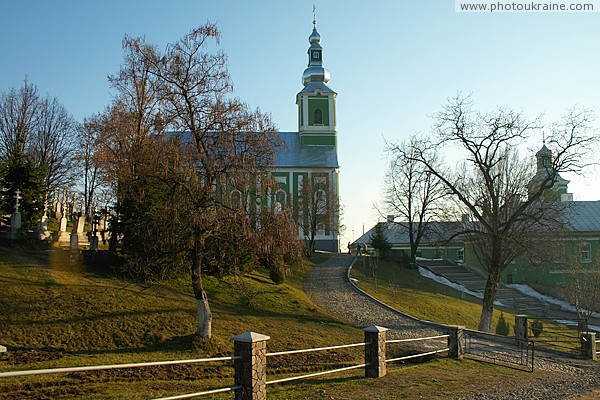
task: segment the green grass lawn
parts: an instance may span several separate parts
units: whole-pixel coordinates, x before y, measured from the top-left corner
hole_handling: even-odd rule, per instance
[[[184,276],[161,285],[146,286],[108,274],[102,266],[86,267],[79,258],[71,259],[69,252],[39,248],[0,248],[0,342],[11,350],[0,358],[0,372],[20,370],[209,357],[233,354],[230,336],[249,331],[270,335],[269,352],[361,342],[364,338],[361,330],[344,324],[312,303],[303,290],[304,277],[314,263],[322,262],[327,256],[318,255],[298,266],[283,285],[273,285],[266,271],[258,270],[239,278],[217,279],[206,275],[204,283],[209,295],[213,317],[213,340],[206,342],[195,338],[195,305],[188,278]],[[389,375],[379,380],[363,379],[363,371],[359,370],[292,383],[269,386],[269,399],[352,399],[389,398],[390,393],[406,398],[417,398],[430,391],[428,398],[446,398],[485,388],[484,380],[518,381],[527,377],[522,372],[469,361],[462,362],[442,358],[420,365],[390,366]],[[229,363],[210,364],[168,366],[0,379],[0,399],[61,398],[111,399],[148,399],[233,385],[233,371]],[[362,348],[280,357],[269,357],[269,379],[346,366],[363,362]],[[458,311],[465,313],[451,322],[469,324],[478,317],[470,308],[438,310],[440,303],[450,303],[450,296],[427,292],[422,283],[414,282],[418,287],[391,290],[406,290],[420,307],[408,310],[411,314],[430,319]],[[231,399],[231,393],[209,397],[219,399]],[[385,285],[377,284],[377,295],[383,294]],[[470,383],[474,374],[481,378],[481,383]],[[414,275],[407,275],[406,281],[417,279]]]
[[[351,276],[358,280],[357,285],[363,290],[396,309],[418,318],[450,325],[460,325],[472,329],[477,329],[481,310],[481,300],[427,278],[422,277],[416,269],[402,267],[396,263],[377,259],[373,257],[363,257],[356,262],[351,272]],[[577,353],[580,346],[577,338],[578,334],[576,328],[544,320],[544,330],[539,337],[534,338],[530,331],[530,338],[540,341],[541,346],[557,350],[573,353]],[[501,311],[494,309],[492,328],[494,333],[502,311],[509,326],[509,335],[514,336],[514,311],[505,308]]]
[[[392,262],[363,257],[356,262],[350,275],[358,280],[357,285],[362,289],[394,308],[418,318],[450,325],[460,325],[472,329],[477,328],[481,311],[481,300],[421,276],[416,269],[406,268]],[[503,312],[512,329],[514,319],[514,315],[507,311]],[[495,309],[492,325],[495,329],[501,312]]]

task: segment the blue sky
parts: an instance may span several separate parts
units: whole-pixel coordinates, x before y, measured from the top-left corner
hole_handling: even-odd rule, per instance
[[[384,138],[389,141],[401,140],[416,132],[428,133],[432,124],[432,117],[456,92],[473,93],[476,107],[485,111],[504,106],[523,111],[527,116],[555,120],[568,108],[577,105],[598,109],[600,102],[600,13],[455,13],[453,0],[353,1],[279,1],[205,0],[85,1],[0,0],[0,47],[3,55],[0,64],[0,91],[20,86],[25,76],[43,92],[57,97],[78,120],[103,110],[111,98],[106,76],[117,72],[122,59],[121,41],[124,36],[146,36],[146,40],[162,48],[206,21],[216,22],[222,33],[222,48],[227,53],[236,95],[253,106],[270,113],[281,131],[297,130],[295,96],[301,89],[301,75],[307,63],[308,38],[312,29],[312,5],[316,2],[318,27],[324,50],[324,63],[331,73],[330,87],[338,92],[337,113],[338,121],[341,200],[345,207],[343,219],[347,229],[342,243],[357,238],[380,218],[371,206],[377,201],[383,181],[385,166],[383,156]],[[591,172],[585,176],[565,176],[572,181],[570,189],[578,200],[600,200],[596,173]]]

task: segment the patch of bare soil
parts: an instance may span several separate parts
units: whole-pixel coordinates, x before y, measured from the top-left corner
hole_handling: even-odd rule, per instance
[[[11,365],[18,365],[27,364],[58,359],[64,357],[65,353],[63,349],[45,348],[40,349],[19,349],[4,353],[0,357],[0,361],[5,362]]]

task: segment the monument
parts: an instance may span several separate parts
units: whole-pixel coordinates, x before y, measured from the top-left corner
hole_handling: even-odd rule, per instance
[[[17,237],[18,233],[22,226],[21,215],[18,209],[19,205],[19,201],[22,197],[20,196],[21,192],[19,189],[17,189],[13,198],[15,198],[15,210],[11,216],[11,239],[15,239]]]

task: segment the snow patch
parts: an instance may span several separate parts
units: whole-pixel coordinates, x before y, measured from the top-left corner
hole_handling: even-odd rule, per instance
[[[463,286],[463,285],[450,281],[446,278],[436,275],[432,272],[420,266],[418,269],[420,275],[427,278],[431,279],[439,283],[452,288],[459,291],[470,295],[483,300],[483,294],[479,292],[475,292],[468,289]],[[494,304],[500,306],[505,306],[500,302],[495,299]]]
[[[558,299],[551,296],[545,295],[538,292],[534,289],[527,285],[521,284],[508,284],[507,287],[515,289],[531,297],[533,297],[547,303],[556,305],[560,306],[562,310],[569,311],[574,313],[578,313],[576,307],[569,303],[563,300]],[[592,312],[591,316],[595,318],[600,318],[600,313]]]
[[[554,320],[554,321],[560,324],[562,324],[570,326],[578,326],[578,322],[569,320],[565,320],[558,319]],[[590,325],[588,325],[588,330],[594,330],[592,331],[600,332],[600,326]]]

